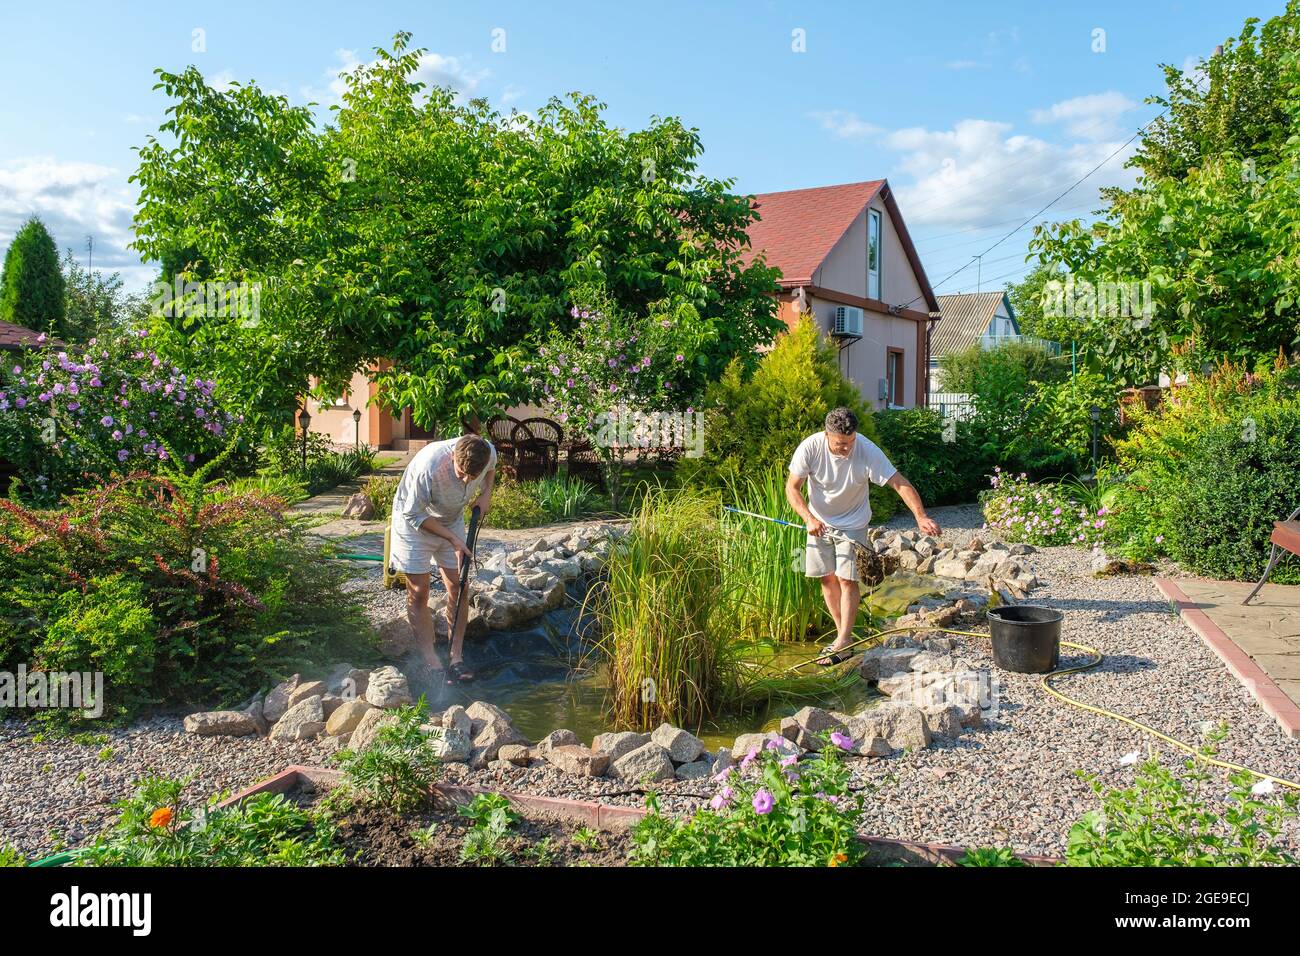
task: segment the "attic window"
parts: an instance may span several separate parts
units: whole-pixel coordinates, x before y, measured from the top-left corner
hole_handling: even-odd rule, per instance
[[[869,209],[868,226],[867,270],[868,275],[867,290],[867,297],[878,300],[882,299],[881,292],[880,263],[881,257],[881,235],[882,223],[880,211]]]

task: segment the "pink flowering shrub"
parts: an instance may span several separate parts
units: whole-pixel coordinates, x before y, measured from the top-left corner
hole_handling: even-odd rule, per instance
[[[782,753],[773,739],[762,749],[741,756],[740,763],[713,778],[718,788],[708,806],[686,820],[663,816],[653,795],[647,800],[651,812],[634,829],[634,864],[652,866],[854,866],[862,857],[862,846],[855,837],[862,814],[862,798],[850,790],[850,773],[840,756],[854,744],[845,734],[831,734],[817,757],[800,761],[796,755]]]
[[[233,416],[219,407],[213,396],[214,381],[193,377],[162,360],[150,347],[145,330],[130,330],[95,340],[75,350],[46,344],[7,360],[0,376],[0,444],[23,478],[26,494],[33,499],[54,499],[68,492],[118,476],[154,468],[176,455],[185,463],[212,456],[227,443],[227,433],[235,423]]]
[[[996,467],[990,481],[991,487],[980,496],[987,527],[998,532],[1005,540],[1045,546],[1070,545],[1089,547],[1102,540],[1107,521],[1107,510],[1104,506],[1094,512],[1067,493],[1063,486],[1055,483],[1036,484],[1029,481],[1024,473],[1014,476]]]

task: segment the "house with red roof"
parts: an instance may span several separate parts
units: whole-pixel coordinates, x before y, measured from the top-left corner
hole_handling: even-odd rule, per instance
[[[29,347],[33,348],[37,346],[39,333],[8,321],[0,320],[0,350],[9,351],[15,351],[24,347]]]
[[[755,195],[754,207],[761,218],[750,227],[751,257],[762,251],[768,265],[781,269],[779,298],[781,318],[791,325],[806,311],[838,348],[841,372],[857,384],[870,408],[925,406],[928,390],[930,328],[941,311],[887,180],[861,182]]]

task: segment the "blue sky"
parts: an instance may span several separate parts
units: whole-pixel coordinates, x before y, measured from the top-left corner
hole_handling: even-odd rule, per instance
[[[735,178],[738,191],[759,192],[886,177],[894,186],[931,281],[937,284],[1112,154],[1157,111],[1142,100],[1163,90],[1160,62],[1190,67],[1253,16],[1266,18],[1282,11],[1284,0],[1129,0],[1125,2],[916,2],[912,3],[770,2],[345,2],[95,3],[3,0],[0,24],[0,252],[26,217],[35,212],[84,263],[87,234],[95,237],[94,266],[120,271],[133,289],[151,281],[154,272],[127,248],[136,193],[128,183],[137,147],[161,120],[166,103],[152,88],[154,67],[177,69],[194,62],[213,85],[252,79],[299,102],[331,102],[338,69],[366,61],[400,29],[414,32],[414,44],[428,49],[421,77],[488,100],[501,109],[533,110],[550,96],[579,89],[607,102],[611,121],[633,129],[653,115],[677,115],[702,132],[705,174]],[[1098,186],[1132,183],[1132,172],[1122,167],[1130,145],[1053,208],[1063,219],[1095,209]],[[985,256],[978,274],[983,288],[998,287],[1024,273],[1025,229]],[[939,292],[974,291],[978,272],[973,266],[938,288]]]

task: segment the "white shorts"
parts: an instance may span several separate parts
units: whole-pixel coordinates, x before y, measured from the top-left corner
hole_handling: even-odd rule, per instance
[[[431,573],[433,564],[454,572],[459,566],[458,556],[452,544],[444,538],[422,530],[411,529],[403,524],[392,522],[390,534],[390,568],[406,574]],[[463,519],[447,526],[449,530],[463,538],[465,532]]]
[[[850,542],[829,538],[824,536],[818,537],[808,535],[806,541],[805,560],[806,576],[819,578],[833,573],[837,577],[844,580],[855,581],[859,579],[856,560],[856,549]],[[839,533],[866,546],[868,529],[865,527],[860,529],[848,530],[837,529]]]

